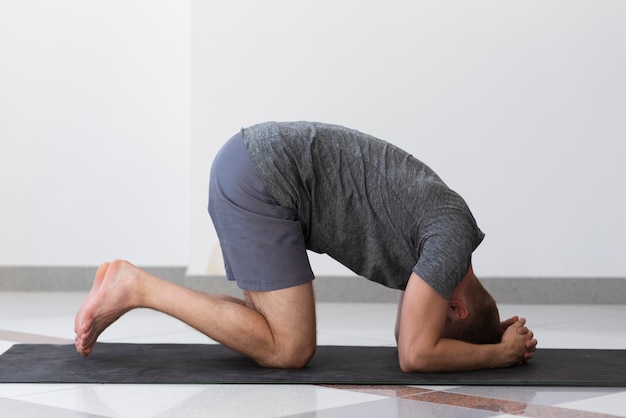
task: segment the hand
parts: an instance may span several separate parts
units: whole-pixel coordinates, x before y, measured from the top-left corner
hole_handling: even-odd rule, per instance
[[[508,327],[512,325],[519,320],[519,317],[518,316],[514,316],[500,323],[502,333],[504,333]]]
[[[522,362],[524,362],[532,359],[536,350],[537,341],[534,337],[534,333],[529,329],[525,326],[517,328],[518,334],[522,335],[526,335],[528,338],[525,345],[526,350],[523,357]],[[525,322],[526,320],[523,318],[520,319]]]
[[[529,334],[530,338],[526,344],[526,352],[524,355],[524,361],[532,359],[536,350],[537,340],[533,338],[533,332],[525,326],[520,326],[522,327],[517,328],[517,332],[521,334]],[[521,319],[516,315],[506,320],[501,322],[501,329],[503,333],[512,325]],[[522,318],[525,324],[526,319]]]
[[[507,365],[520,364],[533,358],[536,348],[537,340],[533,338],[533,332],[525,326],[526,320],[523,318],[514,317],[502,322],[502,327],[508,325],[502,337],[502,344],[504,351],[504,360]]]

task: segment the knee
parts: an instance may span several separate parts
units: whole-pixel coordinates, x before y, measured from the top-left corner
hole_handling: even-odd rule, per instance
[[[315,353],[316,346],[314,343],[305,345],[285,347],[276,351],[275,353],[264,361],[258,361],[262,366],[272,368],[293,369],[297,369],[306,367]]]
[[[279,367],[284,368],[288,368],[297,369],[306,367],[311,360],[315,352],[315,345],[308,347],[301,347],[296,350],[291,351],[286,353],[282,357]]]
[[[299,348],[295,353],[287,357],[285,364],[287,368],[302,368],[306,367],[313,357],[315,353],[316,349],[315,343],[311,345],[306,347]]]

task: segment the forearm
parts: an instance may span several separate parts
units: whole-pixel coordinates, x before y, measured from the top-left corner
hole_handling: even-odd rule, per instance
[[[515,363],[514,358],[506,353],[506,351],[501,344],[475,345],[456,340],[442,338],[433,347],[425,347],[416,345],[407,347],[399,345],[399,359],[402,370],[406,372],[432,372],[461,371],[505,367]]]

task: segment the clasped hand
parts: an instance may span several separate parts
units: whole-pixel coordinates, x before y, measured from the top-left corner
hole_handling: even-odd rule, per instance
[[[501,328],[503,332],[501,343],[505,349],[506,361],[510,364],[520,364],[532,359],[536,350],[537,341],[532,331],[526,327],[526,319],[515,316],[501,322]]]

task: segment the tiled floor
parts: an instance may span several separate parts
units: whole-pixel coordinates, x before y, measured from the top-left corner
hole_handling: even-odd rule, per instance
[[[349,417],[490,417],[494,416],[575,417],[626,416],[626,388],[485,387],[331,386],[299,385],[96,385],[0,384],[0,416],[5,417],[196,417],[278,417],[282,416]],[[557,306],[535,305],[504,305],[500,307],[502,316],[517,314],[525,316],[538,338],[541,348],[609,348],[626,349],[626,305],[563,305]],[[73,341],[73,315],[84,297],[85,293],[32,293],[0,292],[0,353],[15,343],[44,342],[62,343]],[[318,304],[319,344],[348,345],[394,345],[392,330],[395,317],[395,306],[386,304]],[[153,311],[141,310],[129,313],[101,335],[101,341],[134,342],[138,343],[157,342],[187,343],[208,342],[206,338],[178,321]]]

